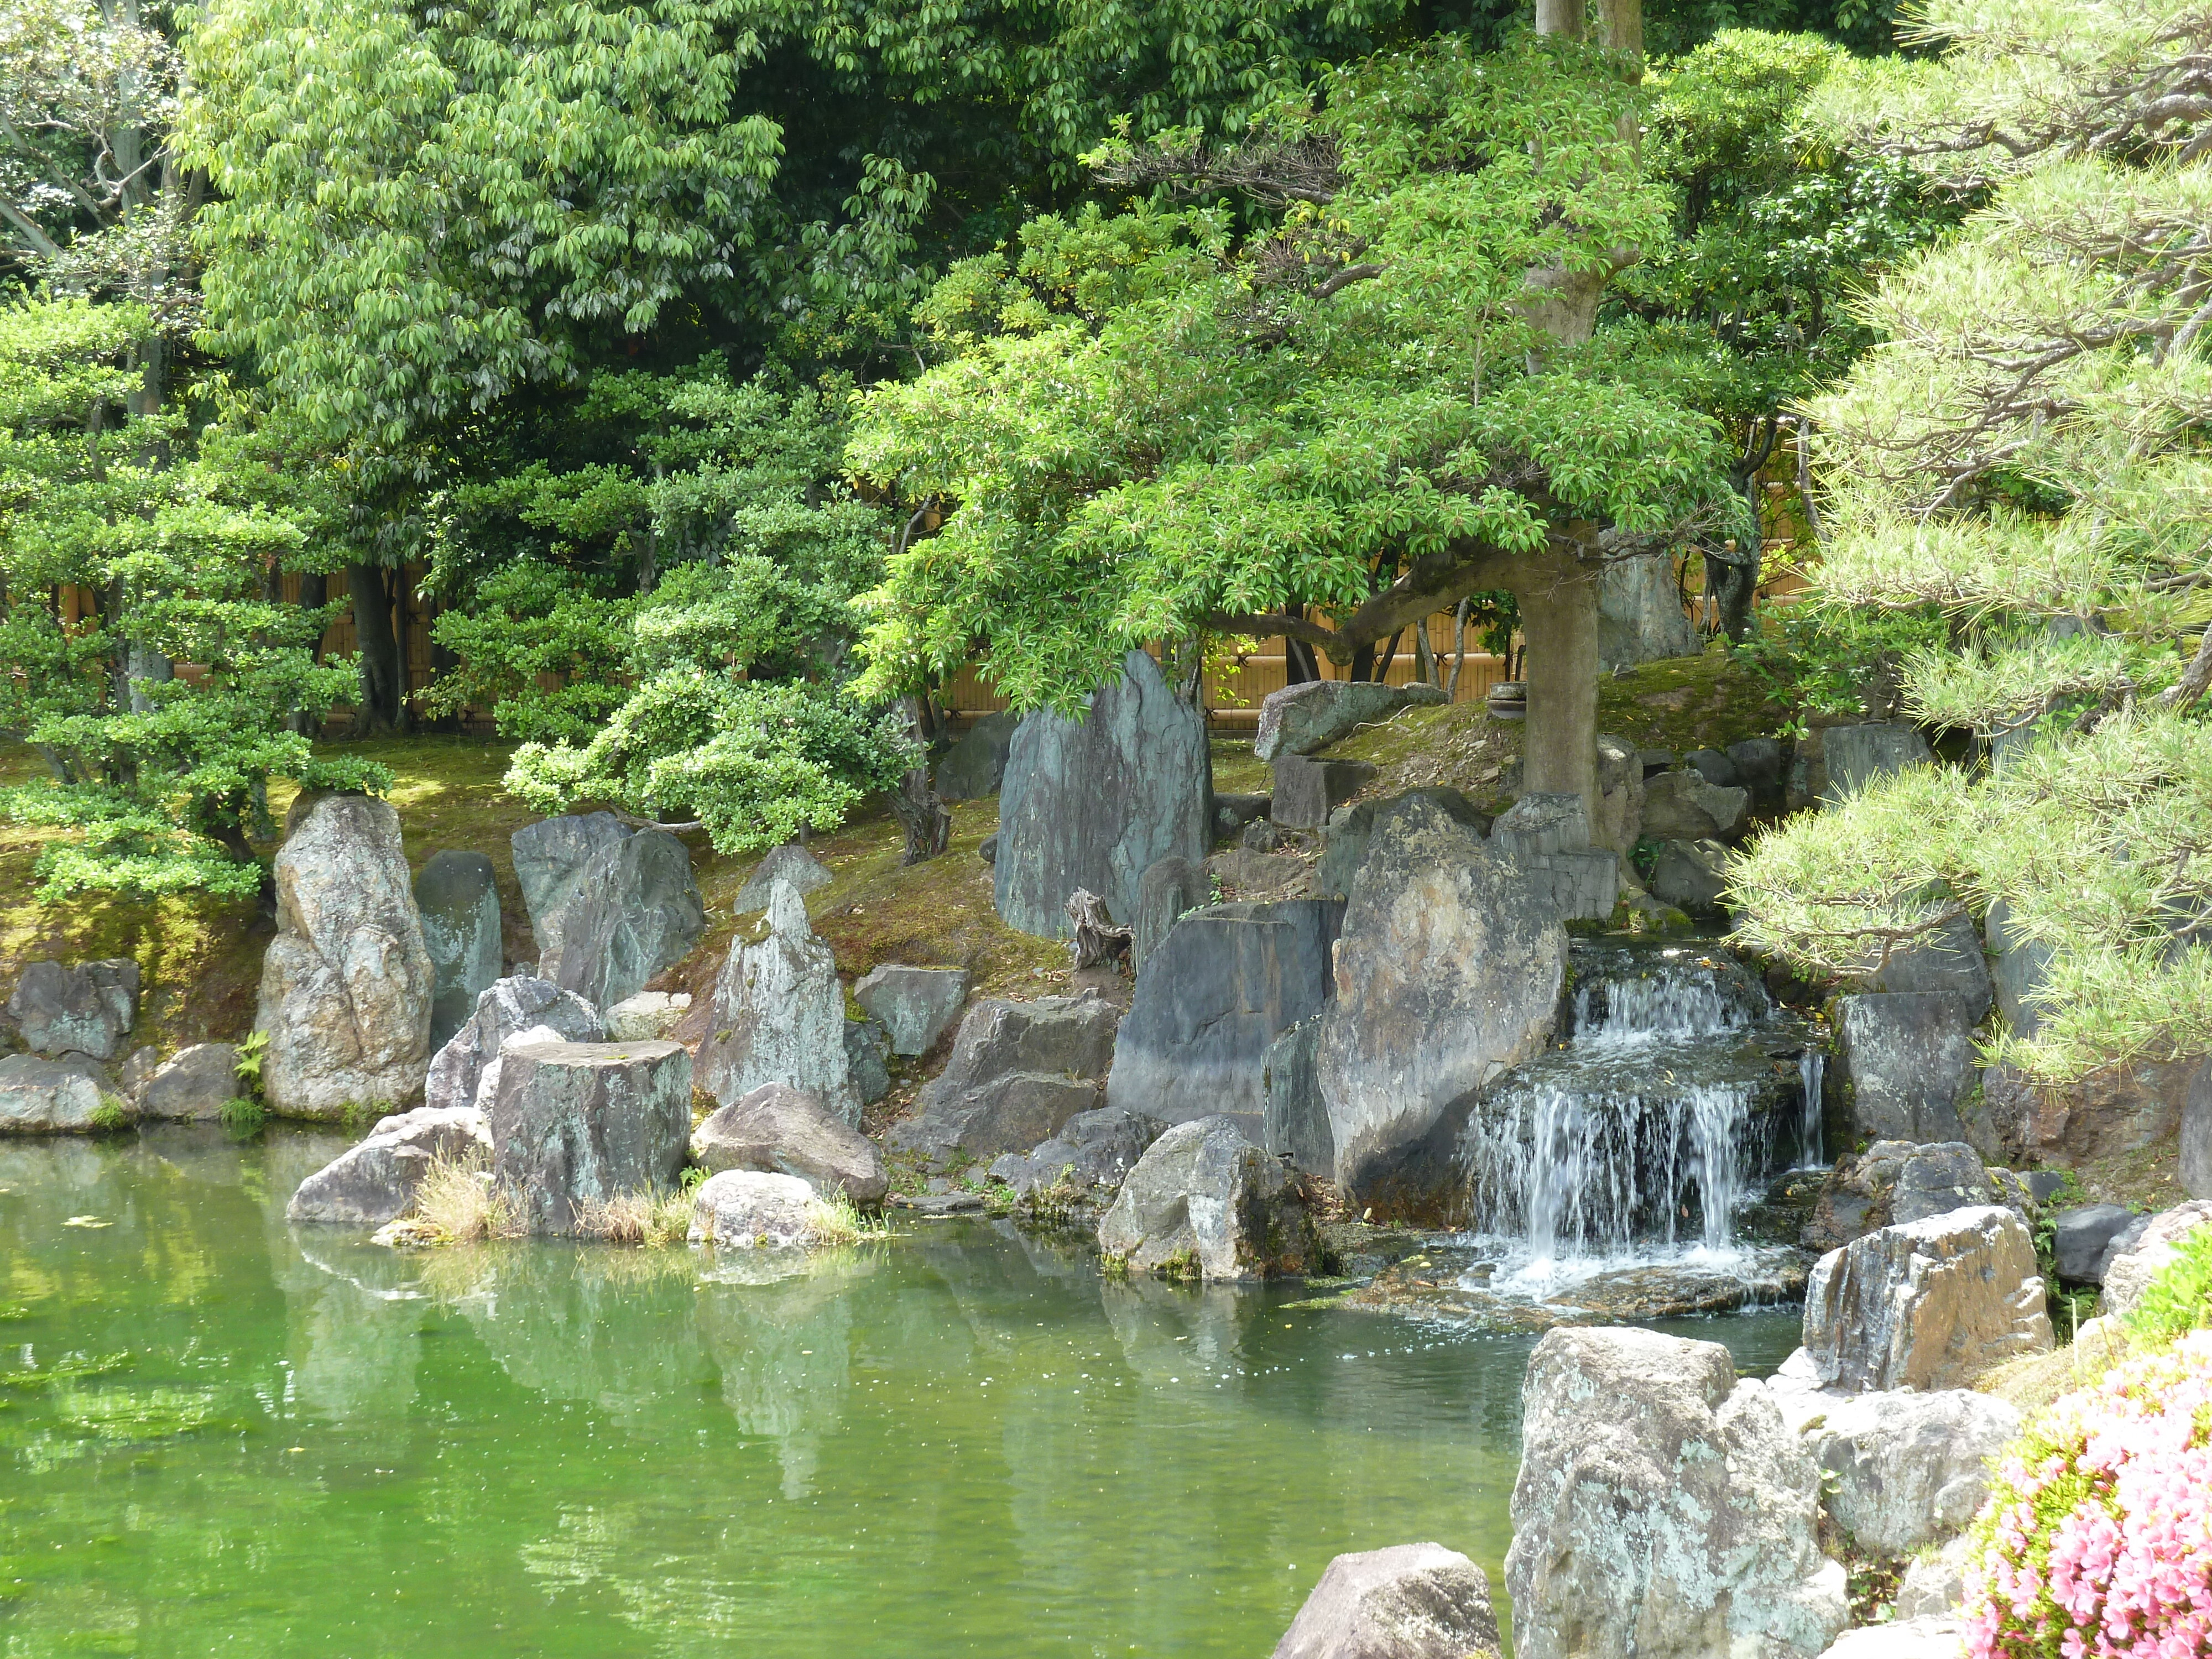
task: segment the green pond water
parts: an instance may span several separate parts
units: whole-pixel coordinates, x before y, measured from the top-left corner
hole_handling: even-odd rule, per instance
[[[0,1655],[775,1656],[778,1659],[963,1655],[1266,1656],[1334,1553],[1431,1538],[1471,1554],[1501,1584],[1527,1341],[1436,1330],[1372,1315],[1288,1309],[1303,1287],[1201,1291],[1103,1279],[1090,1261],[988,1223],[915,1223],[911,1235],[821,1259],[805,1274],[754,1283],[730,1256],[532,1244],[406,1256],[282,1219],[292,1187],[345,1143],[292,1132],[240,1146],[217,1131],[174,1129],[112,1142],[0,1143]],[[1765,1315],[1676,1328],[1729,1343],[1747,1371],[1769,1371],[1795,1342],[1795,1318]]]

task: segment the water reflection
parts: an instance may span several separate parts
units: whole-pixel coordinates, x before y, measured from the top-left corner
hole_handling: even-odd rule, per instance
[[[818,1256],[810,1271],[763,1285],[702,1283],[696,1292],[696,1325],[706,1350],[720,1370],[720,1393],[741,1433],[775,1441],[786,1500],[805,1498],[812,1491],[822,1443],[843,1420],[850,1381],[853,1308],[850,1297],[876,1269],[872,1253],[854,1249]]]

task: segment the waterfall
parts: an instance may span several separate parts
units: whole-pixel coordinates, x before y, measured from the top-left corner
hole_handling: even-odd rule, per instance
[[[1818,1046],[1808,1046],[1798,1056],[1803,1104],[1800,1131],[1799,1167],[1808,1169],[1825,1167],[1822,1106],[1824,1082],[1825,1054]]]

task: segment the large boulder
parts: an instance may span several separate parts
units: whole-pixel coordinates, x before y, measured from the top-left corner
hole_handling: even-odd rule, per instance
[[[911,1057],[927,1053],[957,1016],[965,1000],[971,977],[965,969],[929,968],[889,963],[878,965],[854,986],[854,999],[888,1030],[891,1053]]]
[[[1443,688],[1419,684],[1392,685],[1366,681],[1315,680],[1294,684],[1270,694],[1262,701],[1255,741],[1255,757],[1263,762],[1273,762],[1281,756],[1313,756],[1352,734],[1362,726],[1383,720],[1408,707],[1441,705],[1449,700]]]
[[[1547,1334],[1532,1355],[1523,1384],[1523,1452],[1510,1505],[1515,1536],[1505,1563],[1516,1655],[1529,1659],[1811,1659],[1848,1621],[1844,1569],[1823,1558],[1816,1539],[1820,1474],[1761,1383],[1739,1381],[1727,1348],[1635,1328],[1559,1328]]]
[[[1282,1031],[1268,1047],[1261,1065],[1265,1095],[1261,1144],[1271,1155],[1288,1159],[1293,1168],[1322,1179],[1333,1179],[1335,1167],[1335,1146],[1326,1100],[1321,1091],[1315,1061],[1322,1021],[1316,1014]]]
[[[1597,599],[1596,638],[1599,672],[1604,674],[1649,662],[1694,655],[1703,648],[1698,628],[1683,603],[1682,591],[1671,558],[1657,553],[1607,559],[1600,568]]]
[[[387,803],[356,794],[302,796],[289,814],[289,834],[273,864],[279,931],[264,957],[255,1026],[270,1038],[260,1070],[268,1109],[279,1116],[338,1120],[368,1105],[400,1109],[421,1101],[428,1061],[434,978],[404,854],[398,813]]]
[[[287,1205],[288,1221],[372,1229],[404,1215],[413,1209],[423,1176],[438,1158],[453,1162],[491,1151],[491,1140],[484,1114],[471,1107],[442,1109],[427,1107],[380,1119],[364,1139],[301,1182]]]
[[[495,868],[489,857],[481,853],[445,848],[433,854],[415,878],[413,889],[434,975],[430,1042],[433,1050],[442,1047],[473,1013],[478,996],[501,976],[503,967],[501,920]]]
[[[1359,802],[1335,816],[1325,827],[1323,853],[1315,869],[1315,890],[1327,896],[1345,897],[1360,866],[1364,864],[1376,826],[1395,814],[1405,803],[1419,799],[1433,805],[1478,838],[1489,835],[1493,820],[1472,805],[1459,790],[1432,785],[1386,798]]]
[[[1887,1559],[1902,1559],[1960,1533],[1978,1511],[1987,1491],[1989,1467],[2021,1426],[2018,1410],[1992,1395],[1958,1389],[1932,1391],[1887,1391],[1861,1395],[1832,1405],[1803,1432],[1806,1446],[1826,1474],[1826,1512],[1863,1554]]]
[[[712,1174],[728,1170],[763,1170],[799,1176],[823,1195],[840,1190],[861,1209],[879,1206],[889,1187],[883,1160],[874,1144],[824,1108],[817,1097],[786,1085],[769,1083],[710,1115],[691,1133],[691,1159]]]
[[[1415,800],[1378,824],[1347,902],[1334,957],[1334,995],[1322,1014],[1315,1062],[1328,1110],[1340,1188],[1361,1207],[1415,1219],[1434,1205],[1448,1181],[1459,1126],[1445,1120],[1486,1082],[1539,1051],[1553,1028],[1565,965],[1566,938],[1548,893],[1532,888],[1519,869],[1433,805]]]
[[[2137,1221],[2136,1212],[2117,1204],[2102,1203],[2073,1207],[2059,1212],[2052,1219],[2052,1254],[2057,1276],[2063,1281],[2077,1284],[2101,1284],[2115,1241]]]
[[[1715,839],[1693,841],[1673,840],[1666,842],[1655,857],[1650,887],[1652,896],[1692,915],[1707,915],[1718,910],[1728,890],[1729,850]]]
[[[1981,1373],[2005,1359],[2051,1350],[2054,1341],[2032,1237],[2021,1217],[2007,1209],[1987,1205],[1883,1228],[1821,1257],[1808,1281],[1802,1340],[1814,1375],[1822,1388],[1852,1394],[1908,1388],[1924,1390],[1966,1388]]]
[[[1207,904],[1212,896],[1206,866],[1176,855],[1156,860],[1140,878],[1137,908],[1132,920],[1131,969],[1140,972],[1145,963],[1184,914]]]
[[[1594,847],[1586,805],[1578,793],[1531,793],[1522,794],[1492,825],[1489,843],[1527,872],[1532,884],[1547,890],[1561,921],[1601,921],[1612,915],[1620,887],[1620,859],[1607,848]]]
[[[1025,1153],[1007,1153],[991,1163],[989,1176],[1024,1194],[1059,1182],[1063,1177],[1079,1189],[1114,1193],[1167,1126],[1156,1118],[1127,1108],[1107,1107],[1082,1112],[1069,1119],[1054,1136]]]
[[[1892,1139],[1877,1141],[1863,1152],[1838,1158],[1829,1170],[1799,1242],[1806,1248],[1826,1252],[1891,1224],[1923,1219],[1963,1208],[1998,1203],[2014,1208],[2008,1188],[1992,1176],[1972,1146],[1958,1141],[1927,1145]]]
[[[806,1249],[822,1242],[823,1214],[821,1200],[814,1188],[800,1177],[775,1172],[731,1170],[710,1176],[696,1190],[688,1242],[726,1248]]]
[[[2212,1200],[2194,1200],[2151,1216],[2104,1265],[2102,1305],[2104,1313],[2116,1315],[2130,1312],[2154,1279],[2174,1260],[2179,1243],[2198,1230],[2212,1225]]]
[[[599,1012],[575,994],[536,976],[519,975],[499,980],[478,995],[472,1016],[433,1058],[425,1081],[425,1106],[443,1109],[471,1107],[488,1111],[497,1090],[500,1056],[507,1041],[522,1032],[545,1026],[571,1042],[597,1042],[605,1035]]]
[[[97,1118],[103,1098],[105,1079],[96,1062],[83,1054],[72,1053],[55,1060],[25,1053],[0,1057],[0,1135],[91,1132],[100,1127]]]
[[[26,963],[5,1008],[26,1048],[50,1057],[75,1053],[101,1061],[115,1059],[136,1018],[141,980],[138,963],[125,957],[69,965],[48,959]]]
[[[538,975],[574,992],[597,1008],[605,1009],[636,994],[658,973],[687,956],[704,931],[705,906],[694,878],[689,851],[675,836],[658,828],[631,829],[617,822],[620,840],[597,834],[594,849],[555,899],[529,904],[532,929],[540,948]],[[542,826],[532,825],[514,836],[518,874],[522,870],[522,839]]]
[[[685,1162],[690,1126],[691,1059],[683,1046],[668,1041],[598,1044],[540,1040],[510,1042],[501,1056],[501,1073],[489,1115],[495,1183],[531,1233],[563,1235],[576,1231],[585,1206],[634,1194],[672,1188]]]
[[[183,1048],[156,1068],[137,1093],[136,1101],[141,1116],[151,1120],[207,1121],[219,1119],[225,1106],[241,1093],[237,1081],[237,1048],[228,1043],[201,1043]]]
[[[1644,781],[1641,831],[1644,836],[1662,840],[1733,840],[1743,829],[1749,811],[1749,793],[1745,788],[1717,787],[1694,769],[1684,768],[1663,772]]]
[[[1371,763],[1356,760],[1315,758],[1291,753],[1279,754],[1272,764],[1273,786],[1269,812],[1272,823],[1286,828],[1319,829],[1326,825],[1338,807],[1351,800],[1377,773]]]
[[[847,1019],[843,1033],[848,1073],[854,1093],[864,1109],[882,1100],[889,1092],[892,1083],[888,1066],[892,1045],[889,1030],[879,1019]]]
[[[1978,1025],[1991,1009],[1994,995],[1990,974],[1984,957],[1980,933],[1968,918],[1960,915],[1933,933],[1892,951],[1886,962],[1863,979],[1863,988],[1869,991],[1947,995],[1960,1005],[1968,1026]]]
[[[1965,1135],[1960,1113],[1980,1076],[1969,1011],[1954,996],[1940,993],[1890,992],[1847,995],[1837,1000],[1837,1065],[1829,1070],[1841,1112],[1830,1116],[1844,1145],[1863,1139],[1936,1142],[1958,1141]]]
[[[775,881],[785,880],[804,896],[830,884],[835,878],[805,847],[793,843],[774,848],[761,859],[732,903],[732,913],[739,915],[760,912],[769,907]]]
[[[1485,1573],[1466,1556],[1430,1541],[1338,1556],[1332,1560],[1275,1650],[1272,1659],[1498,1659],[1499,1634]]]
[[[1008,761],[1013,736],[1021,717],[1011,712],[1000,712],[982,716],[948,750],[937,763],[932,785],[939,798],[949,802],[980,799],[999,793]]]
[[[1173,692],[1146,652],[1131,651],[1120,681],[1093,692],[1085,718],[1079,724],[1045,711],[1026,716],[1014,734],[1000,796],[1000,829],[994,866],[994,899],[1000,918],[1019,931],[1042,937],[1065,937],[1070,930],[1065,900],[1079,887],[1103,897],[1111,916],[1124,923],[1136,914],[1142,873],[1158,860],[1173,855],[1200,863],[1211,843],[1210,753],[1203,714]]]
[[[1321,1242],[1298,1182],[1275,1159],[1247,1140],[1230,1118],[1212,1116],[1173,1126],[1155,1140],[1128,1175],[1098,1228],[1100,1250],[1133,1272],[1231,1282],[1316,1271],[1320,1262]]]
[[[2102,1067],[2063,1085],[2035,1085],[2008,1064],[1990,1066],[1979,1075],[1983,1088],[1982,1118],[1986,1121],[1990,1154],[2021,1164],[2048,1163],[2066,1167],[2163,1153],[2179,1142],[2186,1155],[2190,1143],[2182,1132],[2194,1100],[2200,1123],[2212,1115],[2212,1060],[2198,1054],[2172,1061],[2143,1061]],[[2185,1158],[2182,1176],[2186,1187],[2189,1167]]]
[[[1072,1117],[1101,1105],[1101,1079],[1112,1060],[1118,1012],[1094,992],[1074,996],[1042,998],[1026,1002],[993,999],[971,1006],[963,1021],[945,1071],[921,1089],[916,1115],[896,1126],[886,1137],[887,1145],[940,1161],[960,1154],[979,1160],[1026,1151],[1054,1136]]]
[[[1912,726],[1887,723],[1831,726],[1821,733],[1820,757],[1826,780],[1819,794],[1824,806],[1832,806],[1863,792],[1869,783],[1911,766],[1932,764],[1934,757],[1924,738]]]
[[[848,1124],[857,1127],[862,1104],[852,1078],[845,1034],[845,999],[830,946],[812,933],[800,893],[787,882],[777,881],[769,908],[767,933],[757,943],[733,942],[716,985],[709,1037],[700,1048],[700,1082],[721,1104],[732,1104],[765,1084],[778,1083],[813,1094]]]
[[[1182,916],[1137,978],[1128,1012],[1121,1024],[1106,1090],[1106,1103],[1140,1110],[1171,1124],[1221,1114],[1233,1118],[1249,1139],[1261,1139],[1265,1103],[1264,1062],[1269,1047],[1284,1030],[1319,1011],[1328,994],[1331,957],[1344,907],[1334,899],[1214,905]]]

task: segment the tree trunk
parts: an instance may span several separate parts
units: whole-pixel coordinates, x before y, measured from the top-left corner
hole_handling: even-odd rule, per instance
[[[1522,787],[1525,793],[1579,793],[1594,827],[1598,806],[1595,746],[1598,672],[1598,566],[1570,552],[1559,550],[1522,562],[1515,585],[1525,641],[1528,710],[1524,728]],[[1586,543],[1594,547],[1595,532],[1578,525]]]
[[[1588,0],[1535,0],[1535,28],[1539,34],[1560,36],[1579,41],[1584,35]]]
[[[380,567],[356,563],[348,567],[347,578],[356,629],[361,682],[358,736],[399,730],[400,660],[398,642],[392,626],[390,594]]]
[[[949,848],[951,815],[933,787],[926,749],[919,764],[904,775],[898,785],[885,793],[888,804],[904,831],[902,865],[910,866],[942,854]],[[919,699],[910,696],[901,701],[901,708],[907,717],[909,731],[919,738],[921,722]]]

